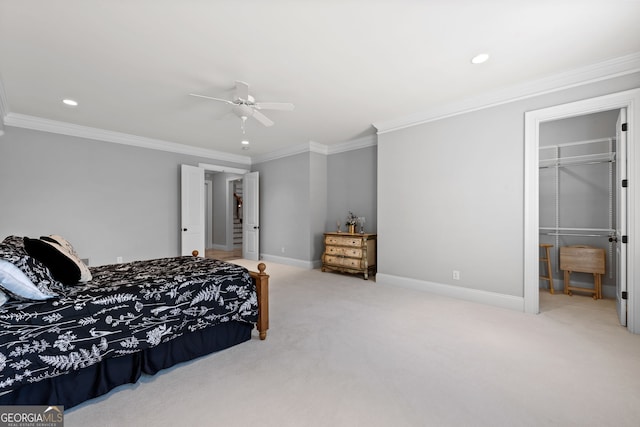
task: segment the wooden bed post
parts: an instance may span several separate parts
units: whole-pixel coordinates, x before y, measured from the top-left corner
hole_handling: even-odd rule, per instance
[[[259,332],[259,336],[261,340],[265,340],[269,326],[269,308],[268,289],[269,275],[265,274],[266,265],[263,263],[259,263],[257,267],[259,272],[257,273],[250,270],[250,274],[256,286],[258,302],[258,319],[257,328]]]
[[[265,274],[266,265],[263,263],[259,263],[257,267],[259,272],[249,271],[251,277],[255,284],[256,288],[258,303],[258,321],[256,326],[259,332],[260,340],[265,340],[269,326],[269,298],[268,291],[269,275]],[[196,249],[192,253],[193,257],[197,257],[199,253]]]

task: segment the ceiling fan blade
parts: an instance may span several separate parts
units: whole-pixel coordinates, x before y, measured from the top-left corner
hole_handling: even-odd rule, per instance
[[[203,98],[212,100],[224,102],[232,105],[236,105],[231,101],[226,99],[217,98],[203,95],[191,93],[189,95],[191,96]]]
[[[246,101],[249,99],[249,86],[247,83],[240,81],[235,81],[236,87],[236,97],[239,99]]]
[[[267,127],[273,126],[274,122],[260,112],[256,110],[254,110],[252,117],[259,121],[262,124]]]
[[[259,102],[254,105],[255,108],[263,110],[274,110],[291,111],[295,108],[294,104],[290,103],[267,102]]]

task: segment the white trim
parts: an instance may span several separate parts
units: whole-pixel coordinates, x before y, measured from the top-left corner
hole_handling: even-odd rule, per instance
[[[252,157],[252,164],[261,163],[308,152],[312,152],[325,155],[331,155],[364,148],[377,145],[377,135],[368,136],[331,145],[326,145],[312,141],[294,146],[275,151],[262,155]]]
[[[429,110],[412,114],[401,118],[372,124],[378,131],[378,135],[446,118],[471,112],[541,95],[620,76],[631,74],[640,71],[640,51],[621,57],[601,62],[577,69],[503,89],[486,93],[480,96],[468,98],[461,101],[435,107]]]
[[[315,153],[326,155],[328,154],[328,146],[327,146],[323,144],[312,141],[310,141],[309,144],[309,151]]]
[[[252,164],[256,164],[274,160],[308,152],[318,152],[322,154],[327,154],[323,151],[327,149],[321,144],[312,141],[278,150],[276,150],[262,155],[252,156]]]
[[[277,256],[273,255],[261,254],[260,259],[264,261],[293,266],[305,269],[315,269],[320,267],[322,261],[305,261],[296,259]]]
[[[371,135],[352,140],[342,143],[328,146],[327,154],[331,155],[345,152],[369,147],[377,145],[377,135]]]
[[[385,286],[393,286],[407,288],[427,292],[452,298],[505,308],[517,311],[523,311],[524,302],[522,297],[507,295],[486,291],[426,281],[380,273],[376,273],[376,283]]]
[[[219,165],[203,163],[198,163],[198,167],[205,169],[205,171],[219,172],[236,174],[243,175],[251,171],[248,169],[242,169]]]
[[[524,287],[525,313],[539,313],[538,247],[539,207],[538,155],[539,139],[539,127],[542,122],[578,116],[603,111],[627,108],[628,137],[628,178],[630,183],[640,183],[640,149],[637,145],[636,126],[640,126],[640,88],[528,112],[525,113],[525,131],[524,152],[525,156],[524,173]],[[628,231],[629,241],[627,248],[628,253],[627,278],[629,295],[627,324],[629,331],[640,334],[640,316],[637,312],[640,307],[640,283],[636,283],[635,276],[640,270],[640,261],[636,254],[637,241],[640,237],[636,227],[640,226],[640,185],[631,185],[628,194]]]
[[[12,113],[8,113],[5,119],[5,125],[83,138],[134,146],[144,148],[202,157],[241,164],[251,164],[251,159],[246,156],[240,156],[213,150],[195,147],[182,144],[128,134],[52,120],[27,115]]]

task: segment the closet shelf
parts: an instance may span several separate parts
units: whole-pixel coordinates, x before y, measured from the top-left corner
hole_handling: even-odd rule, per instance
[[[601,153],[585,155],[565,157],[548,159],[539,159],[539,168],[545,168],[558,167],[582,165],[611,162],[615,162],[615,153],[610,152],[608,153]]]

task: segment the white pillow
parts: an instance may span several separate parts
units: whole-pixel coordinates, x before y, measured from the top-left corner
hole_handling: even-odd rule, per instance
[[[0,306],[4,305],[9,299],[9,298],[5,292],[0,291]]]
[[[17,266],[7,261],[0,259],[0,286],[3,288],[19,297],[31,300],[45,300],[53,297],[54,296],[45,294],[38,289]]]

